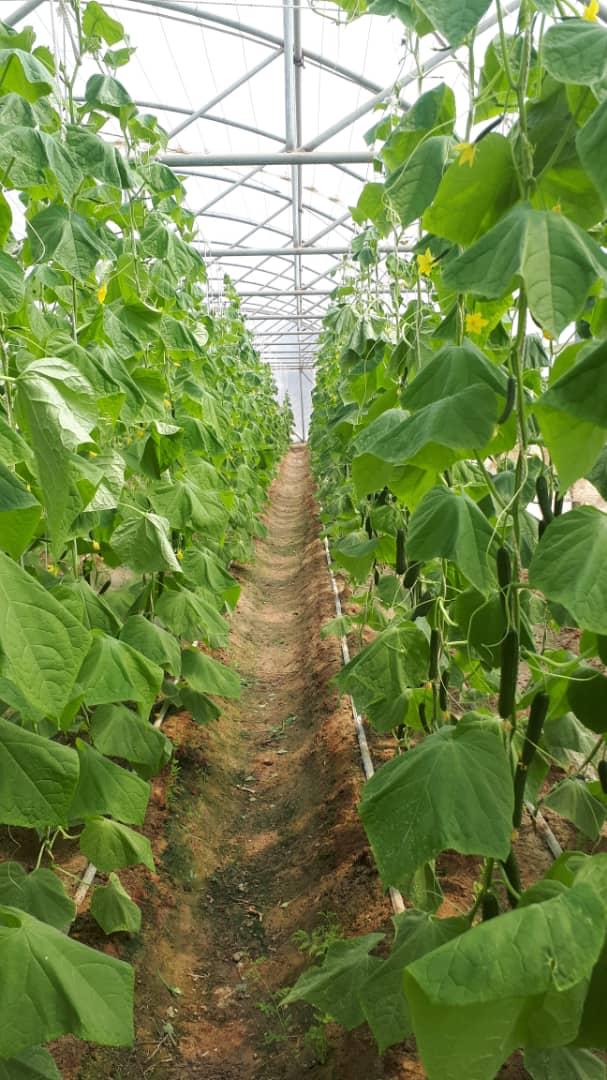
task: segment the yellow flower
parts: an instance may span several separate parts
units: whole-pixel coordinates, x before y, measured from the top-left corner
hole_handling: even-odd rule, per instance
[[[98,289],[96,295],[97,299],[100,304],[103,304],[106,298],[107,294],[107,286],[104,282]]]
[[[543,338],[548,341],[550,342],[555,340],[554,335],[553,335],[548,331],[544,329],[543,332]]]
[[[488,325],[489,321],[482,316],[479,312],[475,312],[466,315],[465,320],[466,333],[478,334],[482,333],[482,330]]]
[[[48,563],[47,568],[48,573],[49,573],[56,576],[59,574],[59,569],[56,565],[52,563]]]
[[[183,561],[184,555],[183,551],[180,547],[176,552],[176,556],[179,562]]]
[[[142,438],[143,438],[145,433],[143,429],[137,429],[135,433],[137,438],[141,439]]]
[[[99,552],[100,550],[100,544],[97,540],[93,540],[91,545],[94,552]]]
[[[458,162],[460,166],[467,164],[472,167],[475,159],[477,149],[476,145],[468,142],[463,142],[456,145],[455,149],[458,155]]]
[[[163,401],[165,408],[170,408],[172,403],[171,402],[168,398],[165,398]]]
[[[592,22],[597,20],[600,8],[598,0],[589,0],[584,9],[582,17],[586,20]]]
[[[428,247],[425,252],[417,255],[417,264],[419,272],[424,275],[429,275],[432,271],[435,261]]]
[[[97,452],[90,450],[92,451],[88,451],[88,454],[89,458],[95,458],[98,456]]]
[[[562,210],[560,202],[558,202],[552,207],[552,211],[556,213],[562,213]]]

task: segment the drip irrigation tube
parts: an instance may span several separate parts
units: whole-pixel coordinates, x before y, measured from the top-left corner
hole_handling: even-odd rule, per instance
[[[375,770],[366,735],[362,718],[356,707],[352,698],[350,696],[350,704],[365,777],[368,781],[375,773]],[[325,555],[332,588],[334,595],[336,613],[338,617],[342,617],[342,611],[338,588],[331,566],[330,551],[328,541],[325,536],[324,543]],[[399,914],[405,911],[405,905],[401,893],[390,885],[389,892],[391,904],[395,914]],[[347,641],[345,635],[340,635],[340,643],[344,667],[349,661],[350,657]]]

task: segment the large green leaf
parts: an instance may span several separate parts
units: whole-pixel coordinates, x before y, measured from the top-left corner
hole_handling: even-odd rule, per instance
[[[566,488],[590,470],[607,438],[607,392],[605,388],[607,367],[607,345],[603,342],[581,351],[575,363],[551,384],[535,405],[535,409],[545,441],[557,466],[562,487]]]
[[[126,519],[113,533],[111,539],[112,548],[123,562],[132,569],[141,573],[147,573],[165,570],[181,573],[181,567],[172,548],[168,520],[153,513],[145,513]]]
[[[61,1076],[53,1059],[47,1050],[41,1047],[33,1047],[25,1050],[21,1053],[8,1059],[0,1060],[0,1080],[61,1080]]]
[[[96,748],[105,755],[121,758],[129,762],[146,778],[155,775],[170,758],[172,748],[170,742],[162,732],[155,728],[151,723],[123,705],[102,705],[95,710],[90,727],[91,738]]]
[[[138,933],[141,927],[141,911],[125,890],[116,874],[112,873],[106,886],[100,886],[94,889],[90,907],[91,913],[106,934],[118,932]]]
[[[24,428],[29,432],[52,538],[56,547],[62,546],[72,520],[81,506],[70,508],[72,470],[71,465],[71,452],[83,444],[91,441],[91,434],[97,420],[96,406],[92,387],[74,366],[54,357],[31,362],[24,370],[17,383],[17,403]]]
[[[486,385],[476,384],[467,389],[436,401],[410,416],[398,409],[387,410],[369,424],[353,444],[354,457],[371,455],[390,464],[399,465],[411,462],[425,468],[444,469],[458,459],[474,455],[474,449],[483,447],[492,438],[498,415],[498,398]]]
[[[221,597],[230,608],[234,608],[238,601],[240,593],[240,585],[212,551],[191,546],[185,552],[182,564],[182,569],[185,577],[193,584]]]
[[[129,617],[124,624],[120,632],[120,639],[145,656],[156,665],[166,670],[174,676],[179,676],[181,668],[181,653],[179,645],[174,636],[170,634],[159,626],[143,616],[135,614]]]
[[[595,890],[586,884],[576,884],[570,891],[541,903],[534,903],[480,925],[414,962],[405,972],[405,987],[419,1049],[430,1080],[492,1080],[510,1053],[519,1046],[557,1046],[571,1042],[577,1033],[588,979],[601,950],[605,933],[605,910]]]
[[[182,674],[189,684],[197,693],[214,695],[226,698],[239,699],[241,694],[241,684],[240,679],[236,672],[215,660],[211,657],[197,649],[185,649],[182,654]]]
[[[27,101],[34,102],[40,98],[51,93],[53,89],[53,78],[50,72],[36,57],[20,48],[0,48],[0,84],[3,94],[13,92],[18,94]]]
[[[117,80],[111,76],[100,74],[94,74],[88,79],[85,90],[85,108],[103,111],[119,117],[123,110],[127,113],[134,111],[132,101],[124,86]]]
[[[16,559],[20,557],[28,546],[39,522],[42,510],[40,503],[20,480],[17,475],[0,462],[0,547]]]
[[[405,408],[415,411],[434,402],[477,385],[484,384],[497,394],[505,396],[507,379],[505,372],[490,362],[481,351],[469,341],[460,346],[447,345],[441,348],[406,387],[402,395],[402,403]]]
[[[307,1001],[323,1012],[333,1017],[349,1031],[362,1024],[365,1018],[359,999],[359,990],[369,976],[382,962],[377,958],[369,955],[370,951],[383,940],[384,934],[373,933],[348,941],[338,941],[329,946],[321,967],[314,967],[304,972],[283,1000],[283,1005],[299,1001]]]
[[[79,281],[86,282],[99,259],[111,256],[111,251],[104,239],[93,230],[85,218],[63,206],[53,205],[39,212],[28,223],[27,227],[33,262],[47,262],[51,260]]]
[[[450,137],[437,135],[418,143],[408,160],[388,177],[384,188],[386,204],[396,212],[401,225],[407,226],[419,218],[432,201],[439,186],[447,160],[451,142]]]
[[[477,145],[472,164],[452,163],[443,177],[437,192],[423,219],[423,227],[433,233],[457,244],[468,245],[489,229],[516,200],[518,193],[516,174],[510,141],[500,135],[491,133]]]
[[[401,1042],[412,1033],[412,1026],[403,986],[404,969],[415,960],[462,933],[468,926],[463,918],[440,918],[415,910],[409,910],[393,919],[395,927],[395,938],[388,958],[373,970],[360,989],[359,996],[364,1014],[382,1053],[391,1045]]]
[[[485,855],[504,860],[510,851],[513,805],[512,782],[508,758],[497,723],[480,721],[472,716],[462,719],[456,727],[445,726],[402,755],[383,765],[363,789],[360,813],[384,883],[408,889],[415,871],[444,850],[451,848],[463,854]]]
[[[571,822],[586,836],[595,841],[599,838],[603,824],[607,818],[607,806],[594,796],[586,783],[580,780],[566,778],[556,785],[543,800],[543,805],[556,812]]]
[[[356,581],[364,581],[367,577],[376,558],[379,542],[378,538],[370,538],[364,528],[348,533],[341,537],[332,545],[331,552],[332,559],[337,565],[346,569],[351,577]]]
[[[76,744],[80,765],[80,771],[78,783],[69,811],[70,821],[82,821],[90,817],[108,815],[125,824],[143,824],[150,794],[150,786],[135,774],[117,765],[84,741],[77,739]]]
[[[586,505],[554,519],[542,536],[529,568],[529,580],[532,587],[542,590],[549,600],[562,604],[573,616],[580,627],[601,634],[607,634],[607,514]]]
[[[2,907],[0,911],[0,949],[3,960],[3,977],[0,981],[0,1054],[8,1057],[36,1044],[52,1040],[66,1033],[104,1045],[130,1045],[133,1040],[133,969],[125,963],[73,940],[56,929],[13,907]]]
[[[576,668],[567,684],[566,692],[569,705],[579,720],[591,731],[601,734],[607,732],[607,678],[603,673],[588,665],[581,665]]]
[[[20,727],[0,717],[0,818],[4,824],[39,828],[66,824],[70,805],[76,788],[79,772],[78,756],[74,750]]]
[[[542,59],[549,73],[557,80],[568,83],[590,85],[601,82],[607,73],[607,31],[600,23],[578,18],[569,18],[547,29],[543,42]]]
[[[604,152],[605,141],[607,137],[607,101],[603,101],[590,116],[583,127],[578,132],[576,138],[576,145],[581,162],[601,196],[604,202],[607,201],[607,163]]]
[[[74,903],[66,893],[63,885],[58,876],[47,868],[38,868],[29,873],[18,863],[9,861],[0,864],[0,905],[19,908],[60,930],[66,930],[75,917],[76,909]]]
[[[559,335],[580,313],[589,291],[598,277],[607,280],[607,256],[587,233],[561,213],[536,210],[521,204],[511,211],[462,254],[445,264],[443,275],[445,283],[459,291],[491,299],[505,297],[521,278],[526,286],[530,308],[537,321],[553,335]]]
[[[491,0],[419,0],[419,6],[438,32],[445,36],[451,45],[456,46],[460,45],[471,31],[475,29],[482,17],[489,8]]]
[[[203,638],[212,648],[219,648],[227,643],[229,629],[226,620],[218,613],[217,608],[210,600],[215,598],[206,599],[201,593],[185,589],[171,590],[165,589],[156,605],[156,617],[170,631],[180,637],[190,641]]]
[[[88,818],[80,837],[80,849],[102,872],[110,872],[128,866],[142,864],[152,871],[155,869],[151,846],[147,838],[136,832],[124,824],[101,817]]]
[[[24,277],[23,272],[18,262],[5,252],[0,252],[0,311],[6,313],[14,312],[21,306],[24,296]]]
[[[526,1053],[524,1059],[525,1069],[533,1080],[605,1080],[607,1073],[605,1063],[589,1051],[566,1047],[560,1047],[552,1049],[536,1050],[531,1050]]]
[[[228,512],[216,493],[211,491],[204,491],[188,479],[174,481],[170,483],[157,486],[150,499],[156,511],[167,518],[173,528],[189,532],[195,530],[203,531],[210,535],[220,536],[225,529],[229,518]]]
[[[4,672],[17,686],[27,700],[45,715],[58,718],[71,697],[72,688],[91,641],[90,632],[59,603],[33,578],[7,556],[0,552],[0,644],[4,657]]]
[[[100,631],[94,631],[92,645],[79,673],[78,682],[85,703],[90,706],[128,701],[133,701],[139,704],[142,712],[147,714],[160,690],[163,677],[162,669],[124,641],[118,640]]]
[[[408,538],[408,550],[410,557],[422,562],[435,558],[445,558],[454,563],[471,584],[484,593],[488,592],[494,580],[493,567],[489,559],[494,539],[493,529],[484,514],[466,493],[457,494],[454,490],[445,486],[437,486],[425,495],[411,517]]]
[[[112,18],[96,0],[88,0],[82,21],[82,28],[85,34],[101,38],[109,45],[115,45],[124,38],[124,29],[118,21]]]
[[[427,639],[419,627],[411,623],[390,626],[356,654],[334,679],[342,692],[351,694],[357,708],[368,717],[373,726],[382,731],[390,731],[406,721],[409,706],[410,689],[418,686],[427,679],[429,660],[429,647]]]

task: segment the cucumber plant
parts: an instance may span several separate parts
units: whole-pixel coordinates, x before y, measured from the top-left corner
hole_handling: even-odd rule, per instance
[[[31,862],[0,863],[0,1072],[8,1077],[59,1075],[43,1044],[67,1032],[98,1043],[124,1046],[133,1039],[133,973],[129,965],[66,936],[75,915],[68,876],[52,852],[58,840],[72,843],[108,878],[92,894],[91,913],[106,932],[137,932],[142,917],[120,881],[119,870],[137,864],[154,869],[150,844],[142,832],[151,779],[171,759],[171,743],[152,723],[164,703],[186,709],[201,724],[220,714],[213,698],[236,698],[240,691],[238,675],[193,645],[223,646],[239,588],[229,569],[232,560],[248,558],[269,482],[289,440],[290,407],[278,407],[269,369],[257,356],[229,281],[222,315],[209,310],[204,263],[196,247],[196,223],[178,175],[155,159],[167,140],[155,117],[140,113],[116,73],[133,54],[121,25],[95,1],[71,0],[61,7],[72,61],[37,44],[32,30],[0,27],[0,825],[22,840],[20,850],[37,852]],[[78,98],[76,83],[82,64],[93,70]]]
[[[374,955],[378,934],[334,944],[320,967],[305,972],[286,1000],[305,999],[351,1029],[367,1021],[382,1050],[413,1034],[430,1080],[492,1080],[514,1049],[524,1049],[526,1070],[535,1080],[560,1075],[605,1076],[604,1063],[591,1052],[607,1045],[601,1002],[607,985],[607,855],[591,853],[607,816],[605,785],[607,585],[607,514],[596,505],[572,505],[571,486],[585,477],[607,498],[607,255],[605,250],[607,29],[600,4],[558,0],[524,0],[507,11],[500,0],[411,0],[342,2],[351,18],[367,12],[400,18],[418,97],[403,105],[398,88],[366,139],[376,152],[377,177],[366,185],[352,214],[361,227],[324,323],[310,439],[324,522],[335,564],[348,574],[360,605],[357,618],[375,633],[336,679],[377,731],[394,733],[396,753],[364,786],[359,811],[384,885],[401,889],[411,907],[397,919],[388,957]],[[520,866],[518,836],[525,806],[545,807],[565,818],[586,838],[586,852],[567,851],[542,878]],[[458,917],[440,918],[442,853],[448,850],[477,858],[478,877]],[[378,240],[392,237],[395,249],[380,263]],[[578,629],[562,647],[561,627]]]

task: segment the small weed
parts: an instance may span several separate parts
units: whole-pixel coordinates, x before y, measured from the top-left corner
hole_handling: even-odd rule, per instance
[[[299,950],[314,960],[324,957],[329,947],[344,935],[335,912],[322,912],[321,917],[321,925],[317,927],[310,933],[302,929],[296,931],[292,936],[292,940]]]
[[[279,725],[276,725],[270,728],[269,732],[269,736],[271,739],[275,739],[284,737],[291,725],[297,721],[297,716],[293,714],[283,719]]]
[[[183,792],[183,785],[181,777],[181,767],[179,762],[174,756],[170,765],[169,777],[167,781],[166,792],[165,796],[167,808],[171,807]]]

